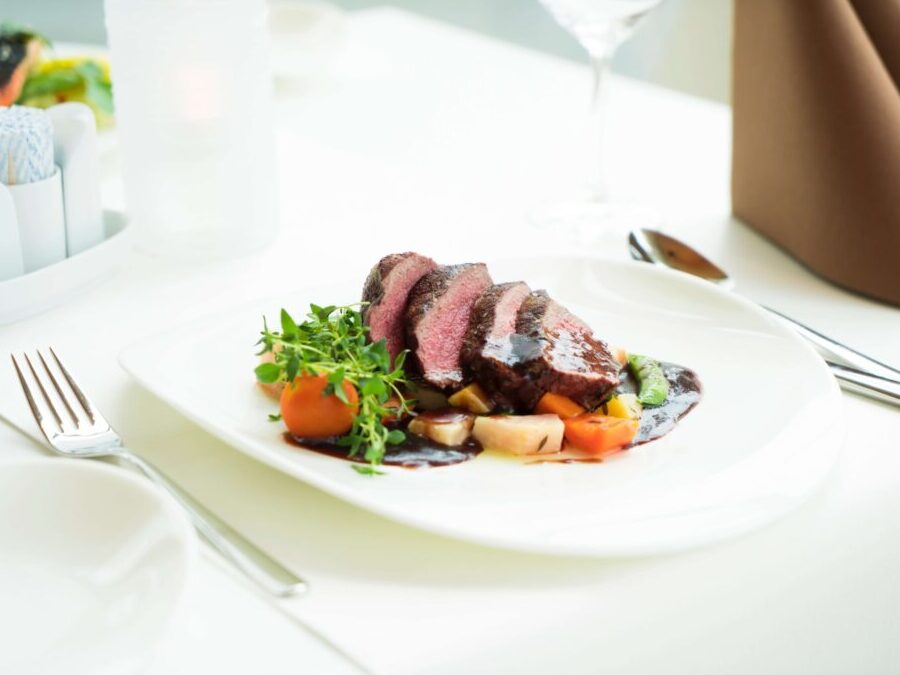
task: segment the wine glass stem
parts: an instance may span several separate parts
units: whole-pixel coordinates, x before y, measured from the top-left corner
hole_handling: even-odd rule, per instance
[[[589,54],[592,73],[592,90],[590,106],[589,132],[590,136],[589,149],[591,153],[591,174],[589,178],[589,194],[592,201],[603,202],[608,200],[608,191],[605,150],[605,144],[606,136],[605,132],[608,97],[608,82],[611,68],[610,64],[611,56],[608,51],[600,51]]]

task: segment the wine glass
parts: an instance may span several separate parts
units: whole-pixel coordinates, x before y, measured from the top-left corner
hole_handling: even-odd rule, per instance
[[[541,2],[559,24],[572,34],[588,53],[592,70],[593,82],[590,109],[590,142],[588,146],[592,155],[592,168],[586,192],[580,199],[552,206],[533,214],[533,223],[539,227],[566,233],[575,239],[586,239],[614,225],[621,229],[647,224],[647,219],[655,220],[655,215],[651,210],[610,200],[606,178],[604,144],[604,127],[606,108],[606,93],[612,55],[621,43],[629,37],[642,18],[663,0],[541,0]]]

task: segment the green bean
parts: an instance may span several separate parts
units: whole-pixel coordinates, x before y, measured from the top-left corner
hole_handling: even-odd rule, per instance
[[[634,354],[628,354],[628,363],[639,384],[638,400],[645,406],[658,406],[665,402],[668,395],[669,385],[661,365],[658,361],[642,355]]]

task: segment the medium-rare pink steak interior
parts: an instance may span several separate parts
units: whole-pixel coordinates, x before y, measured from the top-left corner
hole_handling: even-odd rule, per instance
[[[370,340],[375,341],[385,338],[392,361],[405,347],[405,311],[410,290],[425,274],[435,269],[438,265],[432,259],[413,252],[386,255],[372,269],[368,275],[363,288],[362,299],[367,304],[363,306],[362,312],[363,320],[370,328]]]
[[[460,359],[462,344],[468,330],[471,311],[476,299],[493,283],[485,265],[481,263],[441,266],[423,276],[410,291],[406,312],[407,345],[411,350],[423,380],[435,387],[443,389],[463,385],[464,377]]]

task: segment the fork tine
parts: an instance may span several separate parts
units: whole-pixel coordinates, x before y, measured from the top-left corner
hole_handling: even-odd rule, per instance
[[[37,404],[32,395],[31,390],[17,361],[14,355],[10,353],[10,357],[17,374],[19,381],[33,416],[38,424],[41,425],[43,421],[43,416]]]
[[[62,390],[57,380],[40,350],[37,350],[37,355],[43,366],[45,371],[48,376],[60,399],[69,413],[69,415],[76,427],[80,427],[81,423],[74,411],[67,397]]]
[[[33,396],[32,389],[27,380],[18,361],[12,353],[11,358],[25,396],[33,416],[38,426],[45,437],[53,446],[53,437],[62,431],[62,427],[58,426],[54,429],[52,426],[52,420],[45,418],[38,403]]]
[[[23,354],[24,358],[41,393],[44,400],[54,417],[61,432],[63,429],[63,422],[47,392],[30,359],[27,354]]]
[[[63,365],[53,348],[49,346],[49,350],[59,368],[85,412],[89,417],[92,424],[101,423],[105,423],[104,418],[96,410],[88,398],[78,386],[68,371]]]

